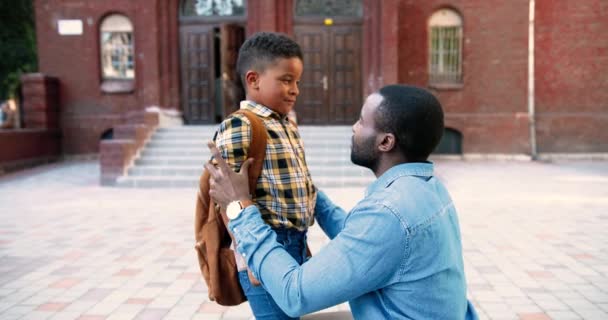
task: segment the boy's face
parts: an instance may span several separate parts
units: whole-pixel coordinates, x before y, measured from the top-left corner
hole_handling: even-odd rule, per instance
[[[248,72],[247,80],[248,86],[248,98],[258,103],[262,104],[283,115],[287,115],[294,107],[299,91],[298,86],[303,70],[303,64],[300,58],[295,57],[293,58],[278,58],[261,73],[257,73],[252,71]]]

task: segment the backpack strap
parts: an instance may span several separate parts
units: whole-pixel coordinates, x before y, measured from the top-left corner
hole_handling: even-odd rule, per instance
[[[249,110],[244,109],[240,109],[234,112],[245,116],[249,121],[251,125],[251,134],[250,145],[248,151],[248,158],[254,158],[254,161],[249,171],[249,189],[253,199],[255,192],[257,185],[257,181],[261,173],[266,152],[267,140],[268,133],[266,128],[261,119],[256,114]]]

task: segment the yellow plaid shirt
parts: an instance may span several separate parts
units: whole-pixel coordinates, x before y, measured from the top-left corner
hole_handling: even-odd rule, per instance
[[[266,152],[262,171],[258,180],[254,199],[260,211],[265,222],[274,228],[295,228],[304,232],[314,221],[314,211],[316,200],[316,191],[306,164],[303,145],[297,127],[279,114],[264,106],[251,101],[242,101],[239,108],[250,110],[262,119],[268,133]],[[223,157],[234,170],[238,171],[246,159],[251,137],[251,124],[245,116],[237,114],[226,119],[221,123],[215,138],[215,142]]]

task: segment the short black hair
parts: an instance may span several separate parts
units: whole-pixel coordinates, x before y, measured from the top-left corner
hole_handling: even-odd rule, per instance
[[[253,35],[244,42],[240,48],[237,60],[236,69],[239,79],[242,85],[246,83],[245,78],[246,72],[252,69],[262,73],[268,65],[273,63],[277,58],[292,58],[296,57],[303,61],[303,56],[300,46],[293,40],[284,34],[269,32],[258,32]]]
[[[438,144],[443,134],[444,128],[444,117],[442,108],[440,103],[433,94],[426,90],[418,87],[405,85],[389,85],[381,88],[378,92],[383,98],[375,113],[375,122],[377,130],[395,135],[398,148],[406,157],[408,161],[425,161]]]

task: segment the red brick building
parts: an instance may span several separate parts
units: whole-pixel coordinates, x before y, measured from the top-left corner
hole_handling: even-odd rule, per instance
[[[305,68],[297,110],[301,124],[351,124],[357,117],[364,96],[386,83],[407,83],[431,88],[445,106],[448,135],[444,147],[454,152],[481,153],[531,154],[534,149],[541,153],[608,152],[608,104],[608,2],[601,0],[490,0],[328,0],[324,1],[296,0],[35,0],[40,73],[59,79],[59,118],[63,154],[97,153],[101,136],[126,121],[126,114],[151,106],[180,111],[186,124],[215,123],[234,107],[234,97],[221,88],[230,88],[237,49],[246,36],[258,31],[279,31],[293,36],[304,47]]]

